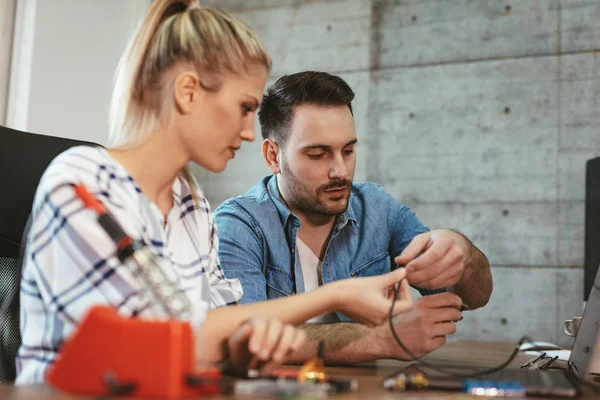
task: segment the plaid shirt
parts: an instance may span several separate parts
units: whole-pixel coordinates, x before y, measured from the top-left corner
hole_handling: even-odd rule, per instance
[[[197,190],[199,208],[194,205],[190,188],[185,179],[178,177],[173,184],[173,207],[165,218],[156,205],[148,200],[122,166],[113,160],[104,149],[90,147],[75,147],[58,156],[44,173],[34,200],[32,226],[28,236],[20,294],[22,344],[17,357],[17,384],[43,382],[46,369],[55,359],[62,344],[92,305],[112,305],[121,315],[154,318],[163,315],[157,304],[153,302],[131,273],[116,257],[116,246],[98,224],[94,212],[83,207],[71,185],[81,183],[98,198],[132,238],[143,240],[159,258],[164,271],[188,297],[196,308],[195,313],[202,315],[208,308],[238,303],[243,293],[238,279],[225,279],[219,263],[217,231],[209,205],[201,190]]]

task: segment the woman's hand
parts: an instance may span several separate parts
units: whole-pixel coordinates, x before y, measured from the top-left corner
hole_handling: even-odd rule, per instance
[[[261,375],[265,375],[284,362],[289,354],[299,349],[306,337],[303,331],[291,325],[284,324],[277,319],[258,317],[254,317],[244,322],[240,326],[230,337],[227,342],[228,353],[233,370],[238,375],[247,376],[249,370],[257,370]]]
[[[389,314],[392,304],[395,285],[399,283],[399,295],[392,312],[394,316],[412,309],[413,304],[409,286],[405,278],[406,272],[404,268],[399,268],[389,273],[377,276],[345,279],[325,286],[330,286],[329,290],[334,291],[339,299],[336,309],[356,321],[370,326],[379,325],[385,322]]]

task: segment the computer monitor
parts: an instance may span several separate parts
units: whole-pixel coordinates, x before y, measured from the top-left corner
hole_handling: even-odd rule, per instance
[[[587,160],[586,168],[585,211],[585,239],[584,262],[584,302],[587,301],[600,263],[600,157]]]

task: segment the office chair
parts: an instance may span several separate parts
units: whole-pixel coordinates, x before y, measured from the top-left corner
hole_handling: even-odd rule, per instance
[[[21,342],[19,322],[19,289],[21,276],[22,260],[27,232],[29,227],[29,216],[31,212],[35,192],[42,174],[53,159],[59,154],[71,147],[79,145],[99,146],[95,143],[27,133],[0,126],[0,383],[13,381],[16,374],[15,358]]]

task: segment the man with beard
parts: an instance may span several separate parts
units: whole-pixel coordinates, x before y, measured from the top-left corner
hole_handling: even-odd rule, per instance
[[[220,241],[219,253],[222,267],[227,277],[240,279],[244,292],[242,303],[250,303],[312,290],[326,283],[344,278],[384,274],[399,265],[406,265],[408,282],[426,296],[416,301],[413,310],[396,318],[394,324],[399,337],[414,356],[421,357],[446,343],[446,336],[454,333],[463,309],[475,309],[486,304],[492,292],[492,279],[487,258],[464,235],[452,230],[430,230],[421,223],[414,213],[377,185],[370,183],[353,183],[357,143],[351,103],[355,95],[345,80],[326,73],[309,71],[284,76],[268,89],[260,106],[259,117],[263,139],[263,157],[273,174],[263,179],[245,194],[224,202],[215,212]],[[383,358],[411,359],[410,355],[397,346],[388,325],[368,327],[353,323],[340,313],[322,316],[306,325],[307,345],[291,357],[293,361],[302,362],[315,355],[318,342],[325,339],[326,359],[332,363],[351,363]]]

